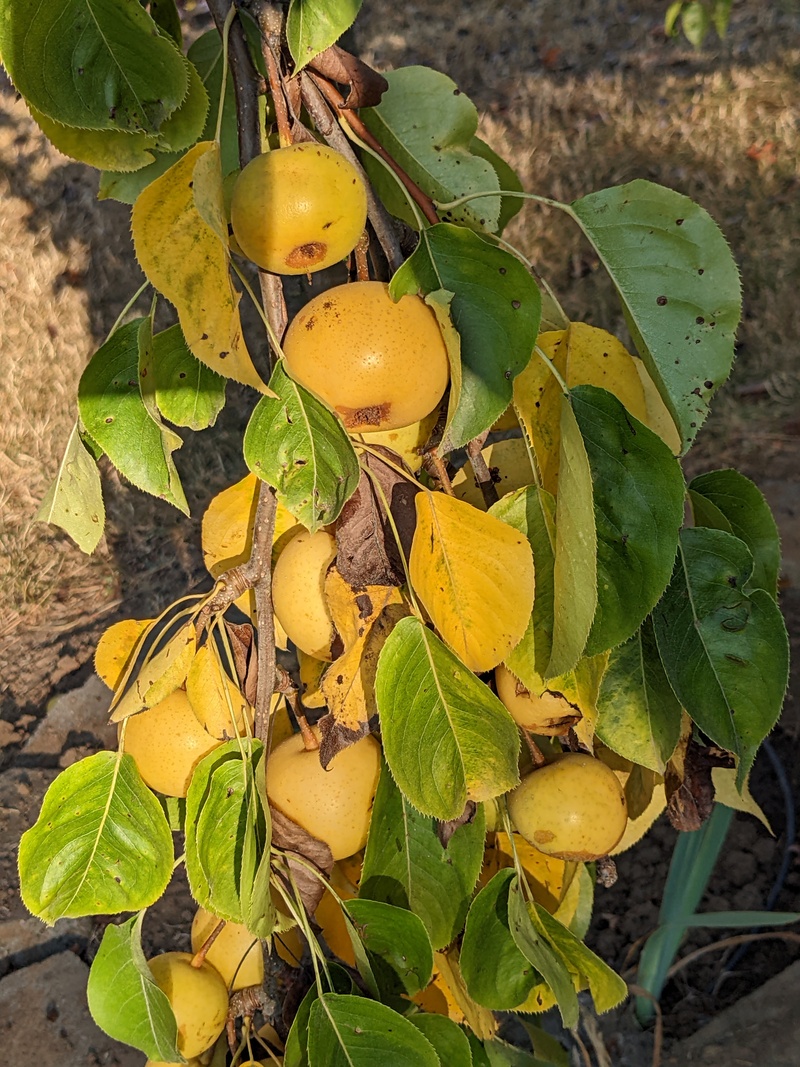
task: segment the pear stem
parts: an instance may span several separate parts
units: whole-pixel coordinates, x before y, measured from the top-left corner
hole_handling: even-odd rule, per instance
[[[220,918],[220,920],[194,956],[191,961],[191,966],[197,969],[201,968],[205,960],[209,950],[226,925],[226,920]]]

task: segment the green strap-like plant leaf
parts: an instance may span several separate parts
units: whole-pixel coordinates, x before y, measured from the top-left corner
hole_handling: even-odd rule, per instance
[[[149,409],[143,397],[139,375],[140,349],[145,360],[150,340],[150,319],[136,319],[118,329],[93,356],[80,379],[78,390],[79,411],[86,429],[121,473],[139,488],[171,503],[188,515],[188,507],[172,456],[173,451],[182,446],[181,438],[161,423],[154,405]]]
[[[685,486],[679,463],[662,439],[633,417],[613,394],[593,386],[578,386],[570,392],[570,401],[585,447],[593,483],[594,520],[597,532],[597,609],[583,654],[591,657],[621,643],[633,634],[661,596],[671,577],[683,513]]]
[[[779,608],[767,592],[749,587],[754,561],[746,544],[728,532],[696,527],[681,532],[679,553],[672,581],[652,615],[658,647],[669,681],[683,707],[709,738],[738,757],[737,786],[742,789],[760,743],[777,722],[788,681],[788,635]]]
[[[142,781],[132,756],[104,751],[79,761],[63,771],[47,790],[37,822],[21,837],[19,861],[22,900],[31,912],[50,925],[59,918],[118,913],[146,908],[162,895],[171,877],[173,861],[172,834],[159,802]]]
[[[383,999],[401,995],[412,996],[428,985],[433,972],[433,951],[428,933],[421,919],[411,911],[382,902],[368,899],[349,900],[345,905],[366,952]]]
[[[684,195],[639,178],[631,183],[588,195],[573,203],[570,210],[599,254],[618,291],[634,343],[678,427],[686,451],[706,418],[711,397],[728,376],[734,359],[734,336],[741,314],[741,290],[738,271],[725,238],[707,212]]]
[[[58,3],[30,3],[26,0],[2,0],[0,7],[0,55],[17,89],[34,107],[56,121],[78,128],[155,132],[184,99],[188,89],[188,73],[184,60],[174,41],[162,35],[142,5],[121,0],[64,0]]]
[[[780,536],[774,517],[764,496],[755,484],[736,470],[725,469],[710,472],[694,478],[689,486],[689,490],[695,525],[722,529],[733,534],[745,543],[753,554],[754,568],[750,583],[752,587],[766,590],[776,600],[780,567]]]
[[[71,433],[55,480],[48,490],[35,517],[35,521],[49,523],[58,526],[71,536],[83,552],[91,555],[103,535],[105,518],[100,475],[94,458],[82,442],[77,423]]]
[[[484,813],[480,807],[474,820],[457,828],[444,848],[439,838],[435,821],[418,813],[402,794],[385,764],[382,769],[372,813],[359,892],[359,897],[382,901],[411,911],[420,918],[427,930],[434,949],[439,949],[449,944],[462,929],[483,859],[484,831]]]
[[[312,533],[335,520],[358,486],[360,470],[355,452],[345,431],[336,416],[310,393],[288,376],[279,362],[270,380],[270,386],[278,398],[265,397],[256,405],[246,430],[244,440],[244,457],[251,471],[274,488],[280,502]]]
[[[463,813],[467,800],[482,801],[504,793],[518,783],[517,759],[520,741],[515,723],[497,697],[467,669],[437,636],[413,616],[400,621],[392,631],[381,652],[376,679],[376,692],[385,756],[394,777],[404,794],[420,812],[443,820],[454,819]]]
[[[459,390],[452,389],[446,429],[439,450],[442,454],[463,445],[490,427],[511,402],[514,378],[528,365],[541,318],[541,297],[533,279],[516,257],[489,244],[464,228],[448,224],[439,224],[422,232],[418,248],[396,273],[390,286],[395,300],[406,293],[446,291],[453,294],[450,309],[452,320],[461,338],[461,381]]]
[[[408,1017],[408,1021],[422,1033],[434,1048],[443,1067],[474,1067],[469,1042],[465,1033],[454,1021],[445,1016],[431,1013],[419,1012]]]
[[[597,704],[598,718],[596,733],[600,740],[611,749],[634,763],[662,774],[678,742],[681,724],[681,706],[671,688],[659,656],[651,619],[647,619],[637,633],[625,643],[611,652],[606,670],[601,683]]]
[[[179,325],[175,325],[153,336],[152,369],[155,381],[155,396],[158,409],[164,417],[174,424],[196,430],[201,430],[213,425],[225,402],[226,380],[196,359],[187,346]]]
[[[325,993],[311,1004],[308,1039],[309,1060],[311,1067],[375,1067],[376,1063],[385,1062],[393,1067],[440,1067],[440,1061],[431,1043],[407,1020],[387,1006],[360,996]]]
[[[177,1047],[177,1022],[168,998],[155,982],[145,959],[141,944],[141,927],[145,912],[141,911],[121,925],[108,925],[90,970],[87,989],[88,1005],[95,1023],[112,1038],[139,1049],[151,1060],[177,1061],[180,1054]]]
[[[376,108],[362,109],[362,118],[379,142],[432,200],[445,203],[475,192],[500,190],[501,186],[493,163],[472,152],[472,142],[477,130],[478,114],[476,107],[446,74],[421,66],[410,66],[386,73],[389,88]],[[415,228],[419,224],[393,174],[371,156],[365,156],[363,162],[380,198],[392,212]],[[443,215],[444,221],[496,233],[500,222],[501,199],[497,196],[478,197]]]
[[[362,0],[292,0],[286,20],[286,37],[294,61],[296,73],[323,51],[338,40],[353,23],[360,9]]]

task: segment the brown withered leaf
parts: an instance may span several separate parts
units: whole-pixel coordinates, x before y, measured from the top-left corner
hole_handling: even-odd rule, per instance
[[[249,623],[237,624],[225,620],[225,625],[227,630],[239,683],[245,698],[251,706],[255,706],[258,678],[257,652],[254,628]]]
[[[362,465],[368,468],[372,477],[363,471],[356,492],[344,506],[336,527],[337,565],[344,578],[356,589],[369,585],[402,585],[405,579],[401,556],[381,499],[371,479],[376,479],[387,502],[406,558],[410,552],[416,521],[415,495],[422,489],[415,484],[410,472],[396,452],[382,446],[371,446],[384,454],[395,464],[408,471],[408,479],[378,457],[365,452],[361,459]]]
[[[305,863],[310,863],[322,874],[330,876],[334,862],[329,846],[313,836],[270,804],[270,812],[272,824],[272,842],[274,846],[284,850],[288,866],[307,913],[313,915],[325,891],[325,884],[306,868]]]
[[[447,848],[449,842],[454,833],[462,826],[471,823],[474,819],[477,809],[477,804],[473,801],[467,801],[464,811],[461,816],[451,820],[437,822],[437,834],[440,842],[443,848]]]
[[[667,811],[671,823],[677,830],[690,831],[699,829],[712,812],[714,800],[714,789],[711,772],[714,766],[733,766],[733,756],[714,746],[702,746],[690,737],[684,746],[679,744],[682,750],[677,759],[673,758],[667,765],[664,784],[668,800]]]
[[[378,106],[382,96],[388,89],[388,82],[384,77],[361,60],[339,46],[334,44],[314,58],[308,65],[314,71],[331,81],[348,86],[343,105],[350,109]]]
[[[317,722],[321,730],[320,761],[325,768],[337,753],[370,732],[370,722],[378,715],[374,687],[379,654],[391,630],[408,611],[399,590],[393,586],[370,586],[358,592],[347,583],[335,567],[331,567],[325,582],[325,595],[334,624],[343,641],[345,651],[330,666],[321,679],[320,688],[330,711]]]

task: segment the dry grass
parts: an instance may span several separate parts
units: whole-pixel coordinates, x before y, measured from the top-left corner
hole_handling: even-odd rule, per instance
[[[724,228],[742,269],[746,304],[734,385],[763,379],[777,401],[737,402],[734,387],[721,395],[697,450],[701,460],[730,450],[738,462],[756,462],[765,441],[782,434],[797,392],[796,350],[800,313],[795,291],[800,273],[800,134],[796,107],[800,17],[797,0],[735,2],[729,38],[697,56],[682,42],[667,42],[660,30],[666,0],[523,0],[393,4],[366,0],[355,36],[361,53],[380,67],[422,62],[448,72],[480,107],[482,135],[517,168],[526,188],[567,200],[616,182],[644,176],[686,192],[706,207]],[[0,340],[4,368],[0,380],[0,596],[4,605],[0,639],[14,656],[48,627],[68,630],[90,605],[95,614],[131,590],[127,570],[135,559],[143,583],[163,588],[186,581],[196,562],[195,527],[178,521],[174,511],[110,483],[111,539],[88,561],[66,538],[29,523],[52,477],[75,416],[75,388],[80,372],[140,279],[129,247],[126,209],[94,200],[95,177],[52,150],[10,92],[0,93]],[[537,261],[559,292],[570,315],[620,330],[621,318],[610,285],[568,221],[528,205],[506,235]],[[237,466],[235,438],[218,436],[223,454],[210,461],[186,447],[178,458],[191,496],[200,501]]]

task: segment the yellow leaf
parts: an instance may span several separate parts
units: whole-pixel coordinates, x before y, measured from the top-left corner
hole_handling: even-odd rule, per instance
[[[344,580],[335,567],[331,567],[325,579],[325,596],[335,628],[344,645],[344,653],[328,667],[320,683],[320,688],[335,724],[347,737],[352,734],[354,741],[366,732],[369,719],[377,713],[374,685],[379,654],[392,628],[408,612],[399,589],[391,586],[368,586],[357,592]]]
[[[432,981],[425,989],[414,995],[411,999],[425,1011],[447,1016],[460,1025],[467,1024],[481,1041],[488,1040],[497,1032],[498,1024],[491,1012],[477,1004],[469,995],[458,965],[457,950],[453,949],[447,953],[439,952],[434,953],[434,969]]]
[[[197,650],[187,674],[186,683],[187,695],[197,718],[211,736],[221,739],[229,739],[247,734],[253,723],[253,711],[238,687],[223,669],[216,646],[212,643],[207,643]]]
[[[95,652],[94,663],[96,672],[103,682],[112,690],[116,690],[122,680],[131,658],[139,644],[141,637],[154,620],[144,620],[126,619],[114,624],[105,631],[99,641]]]
[[[145,662],[132,684],[127,688],[121,698],[112,702],[110,722],[115,723],[156,705],[183,685],[196,651],[196,638],[194,626],[191,621],[185,624],[158,652]]]
[[[314,709],[325,707],[325,697],[320,688],[321,679],[329,663],[313,658],[298,648],[297,653],[299,664],[299,676],[301,684],[301,701],[305,707]]]
[[[665,810],[667,802],[663,778],[659,775],[652,773],[646,778],[652,789],[649,799],[640,800],[640,812],[635,817],[631,817],[629,809],[629,819],[622,837],[610,854],[614,856],[626,851],[639,841],[652,826],[660,814]],[[595,756],[612,769],[625,790],[635,765],[629,760],[601,744],[596,744]]]
[[[518,834],[514,834],[514,846],[535,900],[553,915],[560,904],[565,887],[568,864],[563,860],[548,856],[536,849]],[[479,883],[484,886],[500,870],[514,867],[513,851],[508,835],[500,830],[494,836],[493,844],[485,850],[483,866]]]
[[[646,425],[660,436],[674,454],[679,456],[682,451],[682,444],[680,435],[670,414],[656,386],[641,359],[634,359],[635,364],[644,392],[647,414],[645,421]]]
[[[273,395],[256,371],[244,342],[238,306],[240,297],[231,284],[224,212],[219,146],[214,142],[200,142],[188,151],[181,159],[144,189],[135,202],[132,214],[132,231],[137,258],[148,280],[175,305],[187,345],[198,359],[217,373],[252,387],[267,395]]]
[[[409,561],[411,583],[443,639],[470,670],[481,672],[495,667],[520,640],[531,616],[534,591],[534,569],[531,549],[528,540],[510,526],[466,503],[440,493],[424,492],[416,496],[417,523]]]
[[[733,768],[713,767],[711,771],[712,781],[714,788],[714,800],[729,808],[753,815],[760,820],[769,832],[774,835],[772,828],[766,816],[751,794],[749,787],[749,775],[741,794],[736,787],[737,770]]]
[[[576,321],[566,330],[543,333],[538,338],[538,345],[551,360],[570,388],[579,385],[593,385],[613,393],[634,417],[647,424],[648,414],[644,390],[635,359],[614,336],[601,329]],[[534,448],[541,474],[543,487],[553,494],[557,493],[562,390],[555,377],[536,353],[528,366],[514,381],[514,405]]]

